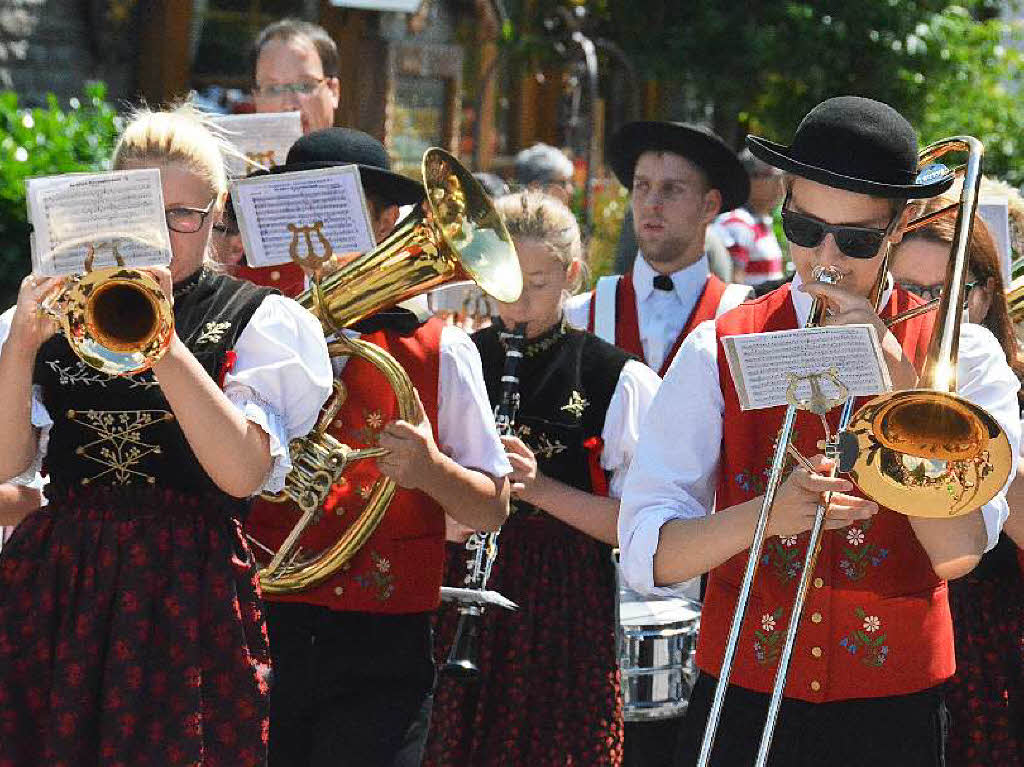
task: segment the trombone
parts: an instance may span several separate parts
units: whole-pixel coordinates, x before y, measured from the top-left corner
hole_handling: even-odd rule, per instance
[[[939,141],[922,150],[918,164],[922,169],[949,152],[968,152],[967,164],[955,172],[965,175],[959,202],[907,224],[910,231],[956,209],[957,215],[951,259],[938,309],[937,323],[916,389],[879,395],[854,413],[854,397],[846,398],[836,436],[826,442],[826,456],[837,460],[839,471],[847,472],[863,493],[882,505],[909,516],[952,517],[975,510],[993,498],[1007,482],[1012,464],[1009,440],[989,413],[956,394],[956,364],[968,259],[967,252],[981,179],[982,144],[971,136],[958,136]],[[776,493],[788,455],[800,456],[790,446],[797,407],[791,400],[779,436],[736,607],[698,759],[699,767],[709,764],[737,646]],[[778,666],[755,764],[762,767],[767,763],[803,608],[815,568],[830,497],[826,493],[817,508]],[[871,298],[877,312],[886,278],[889,252],[883,254]],[[820,323],[823,308],[815,300],[806,326]],[[890,326],[924,312],[919,306],[889,321]],[[959,491],[949,491],[953,482]]]

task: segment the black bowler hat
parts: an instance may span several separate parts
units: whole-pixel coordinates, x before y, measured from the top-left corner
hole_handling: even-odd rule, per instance
[[[326,168],[353,164],[358,166],[363,187],[366,192],[376,195],[393,204],[402,205],[419,203],[424,197],[423,185],[408,177],[391,171],[390,158],[383,144],[364,132],[347,128],[333,127],[313,132],[298,139],[289,150],[285,164],[271,169],[272,174]]]
[[[625,124],[613,137],[608,148],[608,161],[619,181],[628,189],[632,190],[635,167],[640,155],[647,151],[666,151],[681,155],[695,164],[706,174],[712,187],[718,189],[722,196],[722,212],[732,210],[745,204],[749,195],[749,177],[734,152],[722,139],[704,127],[674,122],[638,121]]]
[[[954,175],[940,166],[919,176],[917,138],[910,123],[893,108],[881,102],[856,96],[843,96],[829,99],[817,105],[801,120],[790,147],[753,136],[746,137],[747,146],[758,158],[782,170],[831,187],[872,196],[896,199],[912,199],[932,197],[946,191],[953,183]]]

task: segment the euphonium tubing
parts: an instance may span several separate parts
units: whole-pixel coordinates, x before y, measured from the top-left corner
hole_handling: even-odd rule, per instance
[[[411,212],[375,250],[357,256],[326,277],[315,280],[313,286],[295,299],[317,317],[328,335],[336,334],[376,312],[451,280],[470,278],[486,292],[505,303],[517,300],[522,290],[522,276],[511,238],[483,188],[451,154],[433,147],[424,153],[421,169],[426,195],[426,205]],[[291,443],[290,450],[295,469],[289,474],[283,492],[262,496],[274,502],[293,501],[303,513],[281,546],[274,551],[270,564],[259,571],[261,585],[266,593],[292,593],[317,585],[346,564],[376,529],[397,488],[392,480],[381,476],[374,485],[360,516],[334,545],[317,555],[299,559],[298,547],[302,532],[314,519],[328,491],[351,461],[383,455],[381,448],[351,449],[326,432],[345,397],[343,386],[328,400],[312,433]],[[411,420],[417,412],[411,379],[391,355],[372,343],[339,335],[329,346],[331,356],[359,356],[380,370],[395,391],[400,419]]]

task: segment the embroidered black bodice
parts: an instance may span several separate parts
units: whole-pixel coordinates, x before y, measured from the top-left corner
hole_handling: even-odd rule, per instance
[[[217,489],[198,463],[179,426],[151,370],[132,377],[110,377],[86,365],[74,353],[62,335],[56,335],[44,344],[37,355],[33,382],[42,388],[42,401],[54,422],[44,463],[51,479],[47,495],[98,487],[124,488],[153,486],[200,494]],[[264,298],[273,291],[202,269],[175,286],[174,313],[177,333],[211,377],[217,380],[236,341]]]
[[[588,454],[584,444],[589,438],[601,438],[606,414],[623,366],[632,357],[627,353],[589,333],[569,328],[563,322],[538,338],[527,340],[519,369],[521,402],[515,432],[532,450],[543,473],[582,490],[592,491]],[[492,407],[500,400],[505,350],[498,336],[500,322],[471,336],[480,351],[483,367],[483,373]]]

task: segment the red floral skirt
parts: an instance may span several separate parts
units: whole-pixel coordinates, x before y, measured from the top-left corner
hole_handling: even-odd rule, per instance
[[[24,520],[0,553],[0,767],[128,767],[193,765],[243,767],[266,764],[269,651],[253,562],[236,517],[238,508],[222,496],[199,498],[159,490],[123,494],[101,490],[57,499]]]
[[[950,600],[954,626],[957,671],[947,684],[945,694],[950,716],[950,730],[947,746],[948,767],[1017,767],[1024,765],[1024,590],[1024,586],[1014,558],[1011,567],[1005,567],[995,576],[980,578],[972,574],[950,583]]]
[[[520,605],[516,612],[491,607],[483,614],[480,639],[480,681],[467,684],[441,674],[436,691],[425,765],[436,767],[487,767],[493,765],[541,767],[594,767],[621,764],[623,733],[622,709],[615,644],[615,585],[608,547],[542,513],[527,515],[519,512],[506,523],[499,539],[499,553],[488,585]],[[445,603],[440,611],[435,640],[436,655],[440,668],[448,654],[457,626],[457,610]],[[454,586],[465,569],[465,547],[448,545],[447,582]]]

